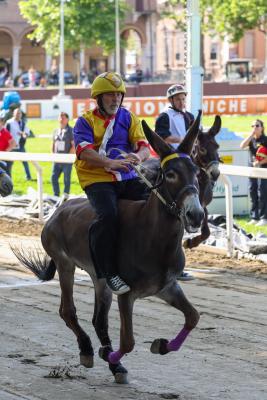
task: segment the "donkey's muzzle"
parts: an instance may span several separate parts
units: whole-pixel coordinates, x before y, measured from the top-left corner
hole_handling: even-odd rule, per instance
[[[201,225],[202,221],[204,217],[204,211],[199,201],[199,198],[197,194],[191,194],[193,195],[189,196],[186,202],[184,209],[184,218],[185,228],[189,233],[196,232]]]

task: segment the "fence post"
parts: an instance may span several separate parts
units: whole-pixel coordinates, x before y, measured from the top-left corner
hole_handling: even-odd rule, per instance
[[[225,189],[226,213],[226,219],[227,241],[227,255],[230,257],[234,256],[233,255],[233,206],[232,187],[232,183],[230,179],[227,175],[221,175],[221,176],[223,183],[224,181]]]

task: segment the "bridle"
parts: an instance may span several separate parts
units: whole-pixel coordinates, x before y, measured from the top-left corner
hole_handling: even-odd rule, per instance
[[[211,172],[214,166],[218,167],[219,163],[220,160],[213,160],[211,161],[207,164],[202,161],[202,159],[197,150],[197,145],[196,145],[192,156],[195,163],[202,171],[204,171],[213,185],[217,182],[213,178]]]
[[[143,175],[142,171],[143,167],[140,165],[131,165],[136,172],[139,177],[146,185],[159,199],[164,205],[169,213],[179,219],[182,215],[183,208],[177,207],[176,201],[187,192],[191,192],[198,195],[199,192],[196,186],[191,184],[186,185],[180,190],[175,198],[172,197],[167,187],[166,182],[166,176],[163,168],[166,163],[175,158],[186,158],[191,160],[190,156],[184,153],[173,153],[163,158],[161,165],[159,169],[158,176],[154,185]],[[158,189],[164,187],[164,192],[165,192],[164,196],[160,193]]]
[[[144,184],[154,193],[165,207],[170,214],[178,218],[180,218],[183,214],[182,215],[183,208],[179,208],[176,203],[177,199],[188,191],[199,195],[199,189],[194,185],[185,185],[178,193],[175,200],[171,195],[166,185],[166,177],[163,168],[165,164],[175,158],[186,158],[191,160],[191,157],[185,153],[174,152],[167,156],[162,159],[156,180],[156,183],[153,185],[146,177],[143,173],[144,169],[143,165],[136,165],[132,164],[131,166],[135,171]],[[112,150],[118,151],[124,158],[129,154],[124,151],[118,148],[112,148],[107,152],[107,156]],[[164,187],[165,194],[164,196],[160,193],[158,189]]]

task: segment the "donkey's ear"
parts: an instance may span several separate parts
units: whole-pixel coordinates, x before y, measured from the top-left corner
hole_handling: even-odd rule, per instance
[[[217,116],[216,114],[214,122],[211,128],[209,129],[208,134],[212,136],[213,136],[217,135],[220,130],[221,130],[221,118],[218,114]]]
[[[178,151],[181,152],[185,153],[189,155],[191,154],[195,141],[197,138],[199,130],[200,123],[202,112],[202,110],[198,110],[198,115],[194,122],[190,127],[186,135],[183,140],[179,146]]]
[[[142,126],[146,137],[149,143],[155,152],[162,158],[166,157],[168,155],[172,152],[172,148],[157,134],[149,127],[145,120],[142,120]]]

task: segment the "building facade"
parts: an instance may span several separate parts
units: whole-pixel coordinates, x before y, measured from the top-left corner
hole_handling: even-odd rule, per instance
[[[128,0],[127,4],[133,8],[128,14],[125,22],[121,28],[121,37],[127,41],[127,47],[121,49],[121,72],[132,74],[137,67],[143,71],[147,78],[152,76],[160,80],[183,81],[185,76],[186,54],[185,50],[186,44],[185,34],[177,29],[173,21],[160,18],[162,1],[156,0]],[[20,14],[17,0],[0,0],[0,73],[7,68],[10,75],[14,78],[31,67],[43,73],[49,71],[52,63],[52,57],[48,55],[42,45],[30,40],[27,36],[34,29],[23,18]],[[203,39],[203,56],[206,78],[217,81],[224,80],[225,64],[229,58],[246,58],[251,60],[255,73],[259,73],[263,70],[266,56],[265,35],[257,30],[247,32],[242,40],[237,44],[231,45],[226,40],[222,41],[218,38],[206,35]],[[91,47],[79,53],[74,49],[65,51],[65,70],[79,77],[81,68],[96,73],[114,68],[114,54],[105,55],[100,47]],[[58,64],[58,59],[54,62]]]

